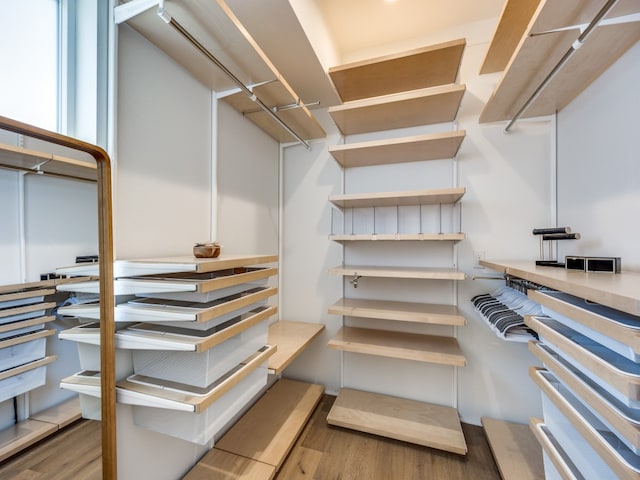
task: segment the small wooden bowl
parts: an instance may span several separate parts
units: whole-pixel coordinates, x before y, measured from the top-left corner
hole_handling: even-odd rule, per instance
[[[221,249],[219,244],[215,243],[198,243],[193,248],[193,253],[196,258],[214,258],[219,256]]]

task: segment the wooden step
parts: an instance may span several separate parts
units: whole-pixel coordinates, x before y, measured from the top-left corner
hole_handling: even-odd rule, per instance
[[[270,325],[268,333],[268,344],[277,346],[277,351],[274,355],[270,357],[268,366],[272,373],[278,375],[282,373],[289,365],[325,328],[324,324],[300,322],[281,320]]]
[[[54,433],[58,430],[58,426],[51,423],[34,420],[29,419],[18,423],[5,429],[0,432],[0,462],[8,458],[44,438]]]
[[[351,327],[342,327],[328,343],[329,348],[357,353],[446,365],[462,367],[466,365],[466,360],[455,338],[449,337],[416,334],[400,332]]]
[[[183,480],[270,480],[274,478],[276,471],[275,467],[264,463],[220,450],[216,449],[212,449],[190,470]]]
[[[311,415],[323,394],[324,386],[305,383],[281,378],[275,385],[266,392],[236,424],[218,441],[214,449],[220,450],[265,463],[279,469],[283,462]],[[204,458],[216,454],[209,452]]]
[[[452,325],[465,326],[466,320],[455,305],[432,304],[364,299],[342,298],[328,308],[328,313],[347,316],[422,323],[429,324]]]
[[[343,388],[326,418],[329,424],[365,432],[464,455],[468,451],[456,409],[437,405],[378,394]]]
[[[31,419],[54,424],[58,426],[59,429],[63,428],[76,421],[82,418],[79,396],[74,396],[68,400],[31,416]]]
[[[498,420],[482,416],[481,421],[495,460],[503,480],[544,480],[545,476],[541,448],[528,425]]]

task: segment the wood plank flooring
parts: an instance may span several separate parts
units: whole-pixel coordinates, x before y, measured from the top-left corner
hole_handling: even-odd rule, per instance
[[[500,480],[500,476],[483,431],[481,427],[462,424],[468,447],[468,454],[463,456],[338,427],[330,426],[326,423],[326,417],[335,400],[334,396],[324,395],[309,422],[276,476],[276,480],[388,480],[392,479],[413,480]],[[19,480],[101,480],[100,435],[100,422],[82,420],[62,430],[57,434],[0,464],[0,479]]]

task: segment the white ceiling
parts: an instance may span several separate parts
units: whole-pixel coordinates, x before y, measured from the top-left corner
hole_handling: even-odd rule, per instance
[[[372,50],[379,46],[403,43],[412,39],[423,37],[427,34],[444,30],[449,28],[492,18],[498,18],[506,0],[311,0],[321,14],[340,58],[350,58],[355,51]]]

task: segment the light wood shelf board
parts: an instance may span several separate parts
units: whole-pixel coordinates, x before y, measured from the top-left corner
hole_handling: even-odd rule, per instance
[[[214,448],[207,453],[183,478],[183,480],[272,480],[275,476],[276,470],[274,466],[270,465]]]
[[[455,338],[439,336],[416,334],[401,332],[351,327],[342,327],[328,343],[329,348],[356,353],[445,365],[462,367],[466,365],[466,360]]]
[[[279,379],[251,408],[216,444],[214,448],[239,455],[271,465],[279,469],[321,398],[325,388],[320,385],[304,383],[287,379]]]
[[[230,254],[222,253],[219,257],[213,258],[198,258],[191,256],[180,256],[153,258],[130,260],[128,262],[133,264],[138,263],[169,263],[189,265],[195,273],[204,273],[233,268],[273,263],[278,261],[278,255],[252,255]]]
[[[53,308],[57,305],[55,302],[46,302],[44,303],[39,303],[13,307],[0,310],[0,318],[4,318],[9,317],[14,315],[18,315],[30,313]]]
[[[609,274],[598,272],[588,273],[559,268],[538,266],[532,261],[499,261],[480,260],[481,265],[499,272],[511,275],[540,284],[616,309],[635,315],[640,315],[640,273],[624,271],[619,274]]]
[[[33,370],[40,367],[45,366],[53,362],[57,359],[57,355],[50,355],[39,360],[33,361],[23,365],[13,368],[1,371],[0,374],[0,380],[3,380],[7,378],[21,374],[28,371]]]
[[[455,305],[451,305],[377,300],[346,298],[342,298],[328,308],[328,312],[332,314],[356,317],[370,318],[432,324],[464,326],[466,322],[464,317]]]
[[[568,457],[562,448],[548,431],[546,427],[541,419],[531,418],[530,423],[531,430],[553,464],[563,480],[580,480],[582,477],[575,466]]]
[[[458,84],[451,84],[404,92],[352,101],[341,105],[330,107],[328,111],[336,125],[344,135],[354,134],[449,122],[455,120],[466,86]]]
[[[28,298],[51,295],[56,292],[55,288],[42,288],[38,289],[25,289],[25,290],[6,293],[0,293],[0,302],[5,302],[25,299]]]
[[[82,418],[82,414],[79,397],[75,396],[61,403],[36,414],[30,416],[31,419],[52,424],[57,425],[59,429],[63,428],[76,421]]]
[[[361,241],[460,241],[465,239],[465,233],[417,233],[413,234],[401,233],[396,234],[350,234],[330,235],[329,240],[340,242]]]
[[[54,321],[56,317],[52,316],[44,316],[30,319],[13,322],[2,324],[0,324],[0,333],[8,332],[9,331],[29,327]]]
[[[536,11],[541,0],[507,0],[504,5],[501,15],[487,52],[480,70],[480,74],[487,74],[503,71],[511,58],[528,26],[531,19]]]
[[[434,205],[443,204],[454,204],[460,200],[467,191],[464,187],[456,188],[430,189],[391,192],[384,192],[349,194],[333,195],[329,197],[329,201],[337,207],[342,208],[356,208],[377,207],[400,206]]]
[[[455,82],[464,49],[466,43],[464,39],[452,41],[400,53],[347,64],[330,68],[329,74],[343,102],[441,85],[450,84]]]
[[[268,343],[277,346],[278,350],[269,360],[269,369],[276,375],[280,375],[298,356],[325,328],[324,324],[280,320],[269,325],[268,336]]]
[[[248,97],[242,92],[224,97],[224,100],[279,142],[292,142],[297,140],[281,127],[263,111]],[[306,140],[325,138],[326,132],[307,108],[303,106],[294,108],[279,110],[276,114],[279,118],[292,127],[296,133]],[[254,87],[253,91],[269,108],[284,107],[295,104],[297,99],[293,97],[291,93],[281,82],[276,81]]]
[[[343,388],[340,393],[327,417],[328,424],[352,429],[463,455],[468,451],[456,409],[417,401]]]
[[[0,431],[0,462],[12,456],[48,436],[56,432],[58,429],[57,425],[30,419],[16,424],[6,428]]]
[[[342,167],[348,168],[377,165],[446,159],[455,157],[465,135],[464,129],[450,132],[414,135],[406,137],[378,140],[330,146],[328,151]]]
[[[349,276],[370,277],[420,279],[449,280],[465,280],[465,273],[451,268],[439,268],[435,267],[431,268],[423,267],[390,267],[374,266],[352,265],[341,265],[329,269],[329,273],[338,275]]]
[[[528,425],[504,421],[486,417],[482,417],[481,422],[488,440],[489,445],[503,480],[544,480],[545,475],[541,448]]]
[[[542,2],[538,8],[537,15],[531,22],[504,74],[480,115],[480,123],[511,120],[579,36],[580,31],[576,29],[536,35],[532,34],[546,31],[565,19],[564,26],[588,22],[601,6],[601,2],[590,0],[582,0],[575,2]],[[625,52],[640,39],[640,30],[634,22],[625,24],[601,26],[594,30],[582,47],[577,50],[521,117],[525,118],[549,115],[562,109]],[[609,18],[622,13],[637,12],[640,7],[631,0],[623,0]]]
[[[11,145],[0,144],[0,167],[28,171],[33,173],[42,172],[46,174],[70,178],[87,181],[96,182],[97,176],[97,168],[96,163],[86,162],[53,154],[45,153],[20,147],[16,147]]]
[[[10,337],[6,339],[0,341],[0,349],[6,348],[24,343],[51,336],[57,333],[56,329],[43,329],[31,332],[26,334]]]

